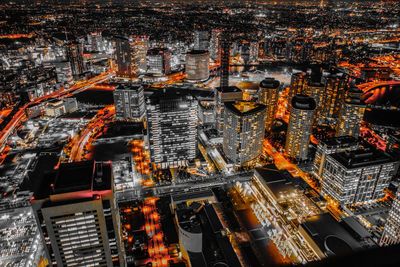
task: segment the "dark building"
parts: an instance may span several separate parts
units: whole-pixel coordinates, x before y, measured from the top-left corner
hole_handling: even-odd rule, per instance
[[[189,160],[194,160],[196,153],[196,146],[197,128],[196,124],[197,118],[197,101],[186,91],[175,88],[165,88],[150,96],[147,103],[148,123],[148,129],[149,133],[151,158],[157,167],[166,168],[175,166],[187,166]]]
[[[119,211],[114,198],[114,192],[113,175],[111,163],[86,161],[74,163],[61,164],[57,170],[43,175],[37,183],[41,183],[34,192],[31,202],[41,233],[47,257],[51,265],[64,266],[92,266],[96,265],[107,266],[126,266],[120,227]]]
[[[117,85],[113,93],[115,107],[116,119],[119,120],[129,120],[138,122],[143,120],[146,111],[145,107],[144,92],[143,86],[136,84],[121,84],[123,83]]]
[[[74,77],[78,76],[84,73],[85,71],[85,67],[83,59],[83,50],[80,43],[70,42],[70,43],[66,45],[66,51],[67,59],[70,63],[71,66],[71,70]]]

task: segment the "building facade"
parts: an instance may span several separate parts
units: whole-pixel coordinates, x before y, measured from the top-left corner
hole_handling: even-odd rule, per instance
[[[115,106],[116,120],[129,120],[138,122],[143,120],[145,116],[146,109],[145,108],[144,92],[143,86],[135,84],[121,84],[123,83],[117,85],[117,86],[113,92]]]
[[[313,98],[306,95],[296,95],[291,102],[291,111],[287,133],[286,140],[285,149],[287,154],[292,158],[299,160],[306,160],[308,156],[308,149],[312,128],[314,112],[316,104]]]
[[[323,169],[321,177],[322,185],[322,194],[328,196],[341,205],[354,204],[381,199],[385,196],[384,189],[387,188],[397,168],[397,163],[387,154],[382,151],[371,148],[362,149],[332,154],[327,156]]]
[[[336,128],[336,136],[342,136],[349,135],[358,138],[360,131],[360,129],[366,107],[365,103],[361,99],[357,98],[348,98],[343,102],[342,107]]]
[[[149,99],[147,106],[148,120],[148,127],[150,142],[151,159],[157,168],[163,168],[183,166],[187,166],[188,162],[195,159],[196,153],[196,148],[197,128],[196,124],[197,118],[197,101],[188,95],[178,89],[172,88],[165,88],[165,89],[153,94]]]
[[[380,241],[380,246],[384,246],[396,244],[400,243],[400,190],[398,190],[392,204],[391,210],[389,211],[389,215],[386,220],[386,224],[385,225],[383,234]]]
[[[241,165],[257,158],[262,152],[265,129],[265,114],[266,106],[264,105],[251,102],[239,101],[234,102],[225,102],[224,119],[223,144],[223,150],[225,154],[230,160],[236,164]]]
[[[208,79],[209,77],[209,55],[208,51],[202,50],[194,50],[192,51],[187,53],[186,56],[186,64],[185,69],[186,79],[190,81],[203,81]]]
[[[45,247],[47,257],[51,265],[64,266],[126,266],[123,243],[121,238],[119,210],[114,198],[113,180],[111,163],[105,163],[90,161],[60,164],[58,170],[43,177],[42,186],[36,190],[31,202]]]
[[[147,56],[147,73],[153,74],[164,75],[168,75],[170,72],[170,53],[168,49],[166,48],[162,48],[158,49],[152,49],[148,51]]]
[[[270,132],[276,115],[278,98],[279,96],[280,82],[272,78],[267,78],[260,82],[258,95],[258,99],[259,103],[266,105],[266,121],[265,130]]]

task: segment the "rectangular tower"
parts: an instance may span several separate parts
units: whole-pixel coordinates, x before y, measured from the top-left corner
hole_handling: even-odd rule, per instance
[[[60,164],[58,170],[46,174],[38,181],[40,185],[35,192],[31,202],[44,244],[47,256],[52,265],[63,266],[126,266],[122,239],[121,239],[119,211],[114,198],[113,180],[111,163],[89,161],[64,164]]]

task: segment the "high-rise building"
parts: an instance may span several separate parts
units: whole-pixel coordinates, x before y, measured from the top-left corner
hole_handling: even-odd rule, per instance
[[[318,143],[313,166],[313,173],[315,177],[319,180],[321,180],[322,173],[325,162],[327,156],[331,154],[338,153],[346,151],[350,151],[359,149],[360,144],[356,138],[352,136],[342,136],[340,137],[335,137],[324,140],[322,140]]]
[[[400,190],[398,189],[387,218],[386,221],[383,234],[380,240],[380,246],[384,246],[396,244],[400,243]]]
[[[123,243],[121,235],[119,210],[114,198],[113,179],[111,163],[89,161],[61,164],[58,169],[51,173],[47,173],[41,178],[32,198],[31,202],[44,244],[47,258],[52,266],[126,266]]]
[[[243,99],[243,94],[242,90],[237,87],[233,86],[228,86],[230,87],[217,87],[215,90],[215,113],[216,129],[217,129],[220,136],[222,136],[223,132],[224,114],[224,103],[227,102],[239,101]]]
[[[114,101],[115,105],[116,119],[119,120],[130,120],[139,122],[144,119],[146,109],[145,108],[144,91],[143,86],[136,84],[127,84],[119,83],[113,92]]]
[[[342,107],[336,128],[336,136],[343,136],[348,135],[353,136],[357,138],[359,136],[360,128],[363,118],[366,106],[364,102],[358,98],[348,98],[343,102]]]
[[[230,58],[231,36],[230,31],[226,30],[222,32],[221,43],[221,68],[220,83],[220,87],[224,88],[229,86],[229,72]]]
[[[170,72],[170,53],[168,49],[166,48],[158,48],[156,49],[150,49],[147,54],[147,73],[154,74],[164,75],[168,75]]]
[[[208,51],[202,50],[195,50],[188,52],[186,55],[186,64],[185,69],[186,79],[190,81],[203,81],[208,79],[209,77],[209,56]]]
[[[242,165],[257,158],[262,152],[265,129],[265,114],[266,106],[258,103],[241,101],[237,101],[233,102],[225,102],[224,117],[223,146],[223,150],[226,156],[235,164]]]
[[[287,133],[285,149],[287,154],[291,157],[298,160],[306,160],[308,156],[308,149],[312,128],[313,119],[314,113],[316,106],[315,100],[313,98],[306,95],[300,95],[293,96],[291,103],[291,111]]]
[[[339,73],[335,74],[331,74],[323,78],[325,86],[325,93],[323,106],[324,108],[322,116],[325,121],[329,122],[333,119],[337,119],[339,116],[341,105],[344,99],[346,91],[345,88],[346,82],[346,78],[343,73]]]
[[[208,51],[209,47],[209,32],[207,31],[195,31],[194,34],[194,45],[193,49],[196,50],[204,50]]]
[[[221,32],[217,29],[213,29],[211,32],[211,37],[210,44],[208,49],[210,56],[214,61],[218,61],[219,57],[219,48],[220,38]]]
[[[115,50],[114,55],[116,66],[116,73],[118,77],[129,78],[133,78],[137,77],[140,72],[144,72],[146,69],[147,41],[147,37],[134,37],[132,36],[128,38],[126,37],[121,37],[115,38],[114,42],[114,46]]]
[[[292,74],[291,78],[291,82],[289,90],[288,99],[288,100],[290,104],[293,97],[299,94],[303,94],[303,87],[306,81],[306,79],[307,77],[305,72],[296,72]]]
[[[182,166],[187,166],[189,160],[195,160],[196,152],[196,144],[197,130],[196,126],[197,116],[197,101],[185,91],[174,88],[164,88],[149,97],[147,106],[148,118],[148,127],[150,142],[151,161],[159,168],[164,168]]]
[[[259,86],[258,99],[259,103],[266,105],[266,121],[265,130],[270,132],[276,115],[278,98],[279,96],[280,82],[276,80],[273,78],[267,78],[260,82]]]
[[[350,204],[354,204],[381,199],[385,196],[384,189],[388,187],[397,167],[397,162],[388,154],[380,150],[373,148],[365,148],[352,151],[348,151],[327,155],[321,176],[322,188],[322,194],[330,197],[341,205]]]
[[[303,93],[310,96],[315,100],[316,104],[316,108],[314,116],[314,121],[318,123],[320,117],[323,109],[324,100],[325,86],[321,82],[317,82],[309,80],[307,80],[303,88]]]
[[[70,42],[70,43],[66,45],[66,53],[67,59],[70,63],[72,74],[74,76],[78,76],[85,72],[85,67],[83,59],[83,50],[80,43]]]

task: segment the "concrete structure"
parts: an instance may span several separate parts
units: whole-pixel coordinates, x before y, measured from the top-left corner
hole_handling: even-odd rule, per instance
[[[389,211],[389,215],[386,220],[386,224],[385,225],[383,234],[380,241],[380,245],[383,246],[396,244],[400,243],[400,190],[397,190],[397,191],[396,195],[392,204],[391,210]]]
[[[229,86],[231,87],[217,87],[215,90],[215,113],[216,127],[220,136],[223,132],[224,112],[224,103],[227,102],[238,101],[242,100],[243,96],[243,94],[242,90],[237,87],[233,86]]]
[[[197,101],[192,98],[186,91],[175,88],[164,88],[149,97],[147,106],[148,118],[148,129],[149,133],[151,158],[157,167],[164,168],[180,166],[187,166],[189,160],[194,160],[196,153],[196,146],[197,128],[196,124],[197,116]]]
[[[322,171],[322,194],[330,197],[341,205],[350,204],[354,204],[376,200],[383,198],[385,195],[384,191],[388,186],[397,168],[397,163],[393,158],[383,151],[372,148],[366,148],[353,151],[347,151],[328,155]]]
[[[171,67],[170,66],[170,53],[168,49],[166,48],[160,48],[156,49],[152,49],[147,52],[147,73],[161,75],[168,75],[170,72]]]
[[[262,152],[262,148],[265,130],[265,114],[266,106],[252,102],[238,101],[234,102],[225,102],[224,119],[223,144],[223,150],[226,156],[235,164],[242,165],[257,158]]]
[[[208,51],[200,50],[195,50],[188,52],[186,55],[186,61],[185,70],[186,78],[187,80],[196,82],[197,81],[203,81],[208,79],[209,77],[209,56]]]
[[[117,120],[121,120],[142,121],[145,116],[146,108],[145,110],[144,90],[142,85],[134,84],[120,84],[114,89],[113,94],[115,107],[116,117]]]
[[[266,131],[270,131],[272,127],[276,114],[277,109],[277,105],[279,94],[280,86],[280,82],[276,80],[273,78],[267,78],[260,82],[258,95],[258,99],[259,103],[266,105],[266,118],[265,129]]]
[[[336,136],[343,136],[347,135],[352,136],[358,138],[360,130],[361,125],[366,107],[364,102],[358,98],[348,98],[343,102],[342,107],[336,128]]]
[[[357,139],[351,136],[344,136],[340,137],[336,137],[324,140],[321,140],[318,144],[313,166],[313,175],[320,181],[326,159],[327,156],[331,154],[338,153],[346,151],[351,151],[359,149],[361,143]]]
[[[114,197],[112,169],[111,163],[105,163],[90,161],[60,164],[59,169],[51,173],[45,174],[41,177],[40,186],[35,191],[31,203],[34,210],[37,223],[41,226],[40,230],[48,259],[51,265],[64,266],[88,266],[92,265],[111,266],[126,266],[120,226],[119,212]]]
[[[285,149],[287,154],[291,157],[298,160],[306,160],[308,157],[308,147],[309,145],[312,127],[314,111],[316,107],[315,99],[305,95],[297,95],[292,99],[291,106],[291,111],[287,133],[286,140]]]

